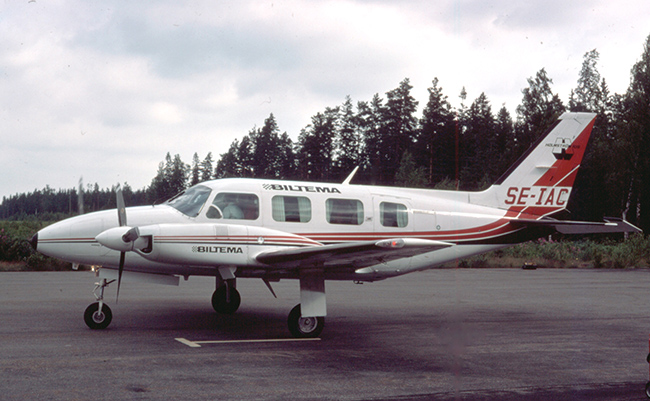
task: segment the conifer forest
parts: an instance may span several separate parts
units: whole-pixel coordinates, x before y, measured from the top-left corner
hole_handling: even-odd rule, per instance
[[[592,137],[568,206],[572,219],[599,221],[605,216],[622,217],[650,233],[650,42],[648,36],[638,61],[631,67],[629,86],[625,93],[610,93],[606,79],[598,71],[599,52],[595,49],[585,53],[579,75],[567,99],[561,99],[553,90],[553,81],[543,67],[529,78],[514,116],[505,106],[493,106],[485,93],[472,100],[466,98],[465,89],[459,94],[445,94],[444,83],[432,78],[427,103],[420,106],[411,94],[413,88],[407,77],[393,89],[364,100],[354,100],[347,95],[339,105],[328,106],[313,116],[298,133],[284,133],[273,114],[231,143],[229,149],[221,155],[195,153],[189,162],[169,153],[163,158],[148,187],[134,190],[126,182],[122,186],[127,206],[159,203],[188,187],[206,180],[230,177],[246,177],[333,182],[341,182],[357,165],[361,168],[351,183],[461,190],[480,190],[489,187],[564,111],[590,111],[598,114]],[[78,188],[56,189],[48,187],[31,192],[3,197],[0,207],[0,220],[54,220],[75,214],[115,207],[114,189],[80,182]],[[450,97],[461,101],[459,106],[453,106]]]

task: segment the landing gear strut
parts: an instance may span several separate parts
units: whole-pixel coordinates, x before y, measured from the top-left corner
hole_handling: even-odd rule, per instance
[[[87,307],[84,313],[84,320],[88,327],[94,330],[107,328],[112,320],[112,310],[103,302],[104,290],[109,284],[116,280],[107,281],[104,277],[97,283],[95,283],[95,288],[93,292],[98,302],[93,303]],[[97,292],[99,289],[99,295]]]

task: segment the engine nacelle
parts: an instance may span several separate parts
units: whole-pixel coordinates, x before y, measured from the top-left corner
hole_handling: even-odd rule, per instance
[[[256,262],[255,257],[260,253],[274,250],[305,246],[318,246],[322,244],[307,238],[284,232],[261,227],[240,225],[214,224],[161,224],[139,227],[140,236],[152,238],[151,246],[146,252],[141,250],[137,253],[146,259],[157,262],[187,266],[221,266],[225,265],[236,266],[256,264],[263,265]]]

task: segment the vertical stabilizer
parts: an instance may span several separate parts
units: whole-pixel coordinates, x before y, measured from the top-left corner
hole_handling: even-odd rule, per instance
[[[472,196],[472,203],[540,216],[548,215],[565,209],[597,115],[593,113],[564,113],[552,127],[492,186],[487,190]]]

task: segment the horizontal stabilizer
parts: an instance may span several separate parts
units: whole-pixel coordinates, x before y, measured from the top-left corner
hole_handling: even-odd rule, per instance
[[[343,243],[320,246],[296,248],[278,251],[272,251],[260,254],[256,258],[259,262],[280,267],[291,268],[311,267],[321,265],[325,267],[332,266],[345,266],[360,268],[390,261],[409,257],[452,246],[454,244],[438,241],[410,238],[398,238],[375,241],[366,241]]]
[[[606,217],[604,222],[563,221],[562,220],[544,219],[539,220],[523,219],[512,220],[511,224],[518,226],[539,227],[552,227],[558,232],[564,234],[590,234],[613,233],[641,233],[642,230],[626,221],[619,218]]]

